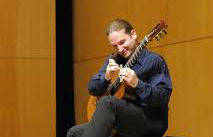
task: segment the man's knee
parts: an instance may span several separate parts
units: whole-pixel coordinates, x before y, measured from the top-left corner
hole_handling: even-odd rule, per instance
[[[67,133],[67,137],[74,137],[74,132],[72,128],[70,128]]]
[[[80,132],[79,134],[79,129],[75,126],[71,128],[70,128],[67,133],[67,137],[81,137],[79,136]]]
[[[80,137],[83,132],[86,125],[87,124],[81,124],[83,125],[78,125],[73,127],[69,129],[67,133],[67,137]]]
[[[98,106],[106,106],[111,107],[114,103],[113,98],[112,100],[113,97],[108,96],[104,96],[101,98],[100,99],[98,102]]]
[[[103,109],[113,111],[115,111],[117,105],[116,104],[116,98],[111,96],[105,96],[103,97],[98,101],[97,105],[97,109]]]

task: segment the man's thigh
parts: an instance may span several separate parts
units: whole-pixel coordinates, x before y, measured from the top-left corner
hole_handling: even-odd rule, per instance
[[[114,97],[112,97],[112,101],[114,105],[115,103],[116,109],[116,119],[115,128],[117,128],[121,133],[128,134],[132,136],[140,136],[144,135],[147,131],[147,122],[148,122],[143,110],[141,107],[134,104],[125,100],[118,99]]]

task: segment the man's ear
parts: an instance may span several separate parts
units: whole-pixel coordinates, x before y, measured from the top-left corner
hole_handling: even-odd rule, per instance
[[[131,30],[130,35],[135,41],[137,38],[137,34],[135,30]]]

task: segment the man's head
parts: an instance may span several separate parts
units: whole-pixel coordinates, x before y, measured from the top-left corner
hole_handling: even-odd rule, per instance
[[[110,43],[116,51],[117,53],[126,58],[130,56],[134,50],[135,47],[137,43],[137,36],[136,32],[133,28],[131,24],[126,21],[122,19],[116,19],[112,21],[107,28],[106,33],[107,36]]]

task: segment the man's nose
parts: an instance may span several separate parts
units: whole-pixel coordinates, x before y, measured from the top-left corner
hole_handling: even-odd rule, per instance
[[[118,52],[122,52],[123,48],[122,46],[118,45]]]

